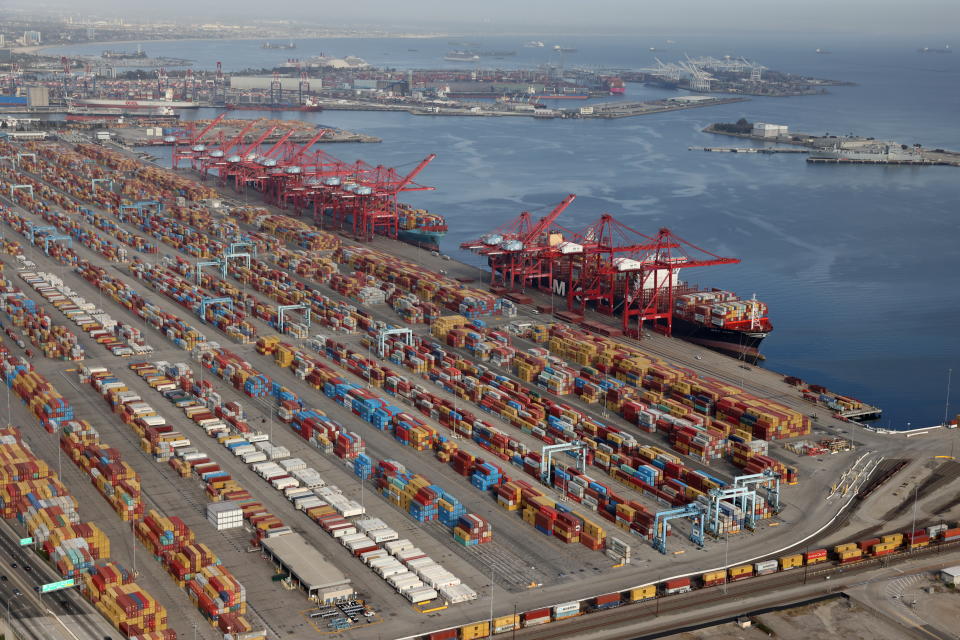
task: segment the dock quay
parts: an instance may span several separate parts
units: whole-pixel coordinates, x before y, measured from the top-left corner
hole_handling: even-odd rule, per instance
[[[696,96],[697,100],[692,100],[673,98],[662,100],[642,102],[622,101],[612,101],[591,105],[572,112],[574,117],[612,119],[645,115],[657,113],[728,104],[747,101],[749,98],[717,98],[702,96]]]
[[[251,143],[236,162],[222,163],[233,143],[200,125],[181,145],[180,169],[166,168],[92,132],[72,130],[49,142],[0,141],[0,250],[3,333],[0,349],[11,396],[10,424],[0,439],[5,494],[7,550],[34,534],[61,559],[50,566],[24,548],[22,556],[60,579],[77,574],[88,584],[106,559],[123,566],[96,579],[136,573],[136,590],[158,615],[127,620],[125,609],[100,619],[111,589],[78,589],[63,595],[104,625],[148,624],[202,640],[312,638],[335,632],[343,640],[485,638],[538,625],[537,637],[574,637],[609,612],[642,619],[656,608],[695,607],[718,596],[722,584],[762,586],[867,564],[954,548],[958,511],[925,501],[930,452],[950,447],[943,429],[916,438],[871,432],[835,415],[849,399],[788,382],[783,375],[654,331],[627,338],[596,310],[567,321],[548,290],[518,296],[492,282],[489,271],[352,224],[354,215],[380,222],[392,214],[437,229],[439,213],[385,206],[404,197],[395,184],[429,185],[432,154],[413,170],[328,159],[326,148],[301,158],[299,143]],[[882,457],[905,459],[920,488],[915,507],[875,525],[885,547],[856,546],[867,536],[856,512],[893,499],[881,490],[855,504],[832,498],[839,478],[852,497]],[[33,513],[50,508],[64,512],[76,501],[78,519],[97,523],[92,533],[57,534]],[[55,550],[80,537],[100,555],[84,565]],[[62,500],[50,506],[22,498],[31,490],[29,473]],[[7,570],[32,604],[35,576]],[[955,492],[960,475],[942,474],[937,491]],[[80,640],[110,635],[86,630],[76,624]],[[264,154],[277,159],[276,171],[264,171]]]
[[[702,132],[757,141],[770,144],[789,145],[802,148],[791,152],[811,154],[805,160],[811,164],[832,164],[836,165],[859,164],[913,166],[960,166],[960,152],[938,148],[928,149],[916,145],[911,147],[893,142],[860,136],[846,136],[820,135],[801,132],[790,132],[787,126],[762,123],[753,124],[743,119],[737,123],[715,123],[704,128]],[[689,149],[720,152],[771,153],[790,153],[790,150],[773,147],[777,151],[746,150],[718,147],[690,147]]]

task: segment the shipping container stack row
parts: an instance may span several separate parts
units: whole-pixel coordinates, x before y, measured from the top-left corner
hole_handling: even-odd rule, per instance
[[[386,542],[381,546],[360,550],[366,542],[353,543],[354,536],[344,535],[340,538],[345,547],[357,546],[360,559],[411,603],[423,606],[441,596],[446,603],[454,604],[476,600],[479,595],[470,587],[462,583],[460,579],[428,556],[408,539],[396,539]]]
[[[638,457],[624,458],[637,468],[633,469],[623,463],[613,465],[609,472],[620,480],[621,473],[633,482],[624,482],[667,504],[683,504],[693,501],[709,489],[721,486],[720,482],[701,472],[694,472],[680,464],[678,458],[653,447],[637,448]],[[416,395],[409,385],[403,385],[406,390],[395,393],[414,401],[421,411],[461,434],[471,438],[489,451],[524,468],[533,478],[539,478],[539,454],[529,454],[524,446],[462,410],[455,411],[433,396]],[[329,379],[330,371],[325,369],[325,392],[343,403],[350,397],[350,406],[356,414],[380,428],[392,427],[399,418],[401,423],[410,420],[410,416],[357,385],[345,383],[339,378]],[[551,476],[555,486],[573,499],[613,521],[616,505],[623,502],[613,491],[586,476],[570,483],[556,483],[556,472]],[[389,382],[395,378],[389,370],[380,370],[375,363],[328,338],[320,343],[322,353],[346,365],[347,369],[363,377],[365,372],[381,371],[379,375],[368,378],[375,386],[380,386],[379,381],[386,379],[385,390],[395,389]],[[435,434],[432,438],[438,458],[447,463],[456,446]],[[290,366],[299,372],[306,372],[308,382],[318,384],[317,371],[323,363],[314,363],[314,368],[303,369],[303,355],[295,355]],[[628,530],[649,537],[654,516],[643,509],[644,519]],[[274,339],[263,338],[259,344],[261,351],[265,353],[293,349]],[[671,464],[671,477],[663,477],[662,470],[653,470]],[[534,461],[524,465],[524,456]],[[569,440],[579,435],[571,430],[573,435],[564,439]],[[576,471],[560,469],[561,474]],[[593,484],[598,490],[589,489],[588,484]],[[588,546],[595,546],[588,536]],[[287,363],[291,360],[285,356],[282,360]],[[637,461],[649,461],[646,465]],[[769,514],[765,507],[761,512]]]
[[[189,350],[197,343],[205,340],[200,332],[174,315],[164,312],[158,307],[145,299],[121,281],[109,275],[104,268],[80,259],[72,249],[61,245],[51,246],[49,255],[60,262],[75,267],[80,275],[115,301],[154,326],[181,348]],[[0,207],[0,216],[13,228],[26,237],[28,234],[26,221],[21,217],[10,210]]]
[[[35,545],[63,578],[75,580],[85,597],[127,638],[175,639],[177,634],[167,629],[166,610],[131,580],[132,576],[122,569],[116,570],[116,575],[123,575],[126,589],[108,591],[103,584],[99,589],[90,589],[90,579],[113,565],[109,562],[110,540],[95,522],[81,522],[77,510],[77,502],[46,463],[35,456],[14,426],[0,429],[0,507],[4,519],[16,518],[25,528]],[[135,593],[143,606],[130,608],[128,596]]]
[[[181,306],[191,311],[206,323],[213,326],[238,343],[247,344],[255,340],[257,331],[254,326],[246,320],[244,311],[237,306],[220,303],[203,306],[202,302],[207,296],[197,287],[190,284],[171,271],[165,270],[160,265],[149,266],[140,262],[134,262],[131,266],[131,273],[138,279],[146,283],[153,289],[161,293]]]
[[[59,277],[49,273],[21,271],[18,275],[47,301],[92,338],[96,342],[102,345],[114,355],[120,357],[145,354],[153,351],[153,347],[146,343],[139,329],[116,321],[110,316],[64,285]]]
[[[85,357],[85,351],[78,343],[76,335],[64,326],[55,324],[49,315],[9,280],[1,275],[3,292],[0,306],[14,325],[21,329],[32,345],[40,349],[44,356],[53,359],[76,361],[82,361]]]
[[[504,376],[498,376],[456,356],[451,356],[436,346],[425,345],[418,340],[413,347],[394,342],[390,343],[394,360],[411,363],[422,371],[425,361],[431,366],[428,377],[444,389],[466,400],[476,402],[480,396],[480,406],[547,443],[580,439],[592,446],[588,460],[625,485],[643,492],[668,505],[683,504],[693,501],[711,489],[719,488],[723,483],[703,472],[695,471],[683,465],[678,457],[653,446],[641,447],[633,437],[612,426],[602,425],[571,406],[553,402],[543,396],[530,393]],[[505,435],[493,430],[489,438],[484,438],[482,433],[487,427],[475,427],[481,434],[460,431],[488,448],[487,442],[503,441]],[[425,404],[441,411],[440,423],[444,425],[443,412],[450,410],[449,404],[431,395],[428,400],[418,400],[418,404]],[[494,447],[492,452],[515,462],[527,454],[526,450],[505,450]],[[446,326],[434,330],[440,333],[450,326],[461,326],[465,319],[445,318]],[[584,495],[570,495],[575,500],[583,500]],[[527,469],[535,478],[539,471]],[[587,505],[595,506],[588,497]]]
[[[226,433],[219,436],[217,440],[236,456],[241,458],[258,475],[279,491],[296,507],[337,538],[355,555],[360,548],[370,543],[377,545],[397,539],[398,534],[379,519],[349,520],[363,516],[364,507],[347,497],[334,485],[327,485],[320,475],[298,458],[290,458],[287,448],[270,444],[265,435],[243,435]],[[261,526],[256,517],[264,514],[260,503],[254,503],[249,493],[194,447],[190,447],[190,441],[178,436],[172,460],[179,459],[207,483],[207,495],[216,501],[229,501],[237,506],[255,527]],[[475,517],[459,523],[464,540],[487,538],[493,534],[484,520]],[[457,500],[440,489],[442,497],[438,500],[439,512],[448,521],[458,520],[464,511]],[[96,369],[84,374],[94,386],[108,388],[114,379],[106,370]],[[455,579],[443,584],[462,601],[477,596],[474,592]],[[159,370],[156,365],[140,363],[130,367],[142,375],[151,376]],[[273,537],[290,531],[289,527],[264,528],[264,537]],[[473,596],[467,599],[465,592]],[[373,550],[364,547],[364,552]]]
[[[166,200],[181,196],[193,201],[218,198],[217,192],[211,188],[170,171],[164,170],[141,163],[125,155],[102,146],[91,144],[80,144],[75,146],[75,151],[82,156],[89,158],[106,167],[133,176],[128,179],[138,181],[130,184],[131,189],[141,187],[139,183],[164,189],[162,193],[155,194]]]
[[[291,503],[335,537],[355,555],[362,547],[365,552],[374,550],[363,546],[371,543],[377,545],[397,539],[398,534],[379,519],[347,520],[362,517],[365,510],[361,505],[345,497],[336,485],[327,485],[319,473],[297,458],[290,458],[287,448],[271,444],[263,434],[226,434],[219,435],[218,440],[234,455],[241,458],[258,475],[283,494]],[[180,459],[207,483],[207,493],[214,501],[229,501],[242,510],[246,518],[251,508],[263,510],[259,503],[251,503],[251,495],[215,465],[180,435],[171,460]],[[483,519],[472,516],[464,518],[462,505],[456,499],[437,487],[427,487],[438,491],[437,512],[445,523],[454,522],[465,543],[473,539],[486,541],[493,533]],[[130,367],[142,375],[151,376],[160,369],[155,364],[139,363]],[[464,600],[463,592],[468,589],[456,579],[445,585]],[[264,529],[264,537],[273,537],[291,531],[287,526]],[[96,371],[90,381],[102,386],[110,372]],[[360,454],[354,464],[362,466],[366,457]],[[256,527],[261,523],[252,521]]]
[[[349,247],[341,246],[336,253],[337,262],[348,265],[356,270],[376,276],[382,281],[394,284],[399,288],[415,295],[425,302],[433,302],[461,315],[471,318],[477,318],[500,314],[502,300],[486,291],[466,286],[456,281],[385,252],[366,247]]]
[[[181,477],[196,476],[205,483],[207,498],[213,501],[228,500],[237,502],[243,513],[243,518],[249,521],[254,532],[254,543],[259,544],[260,539],[290,531],[280,519],[270,513],[217,464],[191,444],[189,436],[176,430],[135,392],[130,391],[125,383],[104,367],[83,368],[79,375],[81,381],[94,387],[140,438],[141,448],[152,454],[156,462],[166,461]],[[135,363],[129,366],[158,392],[162,394],[210,437],[229,434],[228,422],[217,416],[217,411],[209,409],[195,397],[182,391],[182,387],[191,388],[193,383],[188,372],[174,379],[161,374],[159,368],[147,363]]]
[[[168,518],[152,510],[135,527],[135,535],[160,563],[212,625],[225,632],[229,630],[249,632],[253,627],[244,617],[246,610],[246,589],[206,546],[197,542],[195,534],[176,516]],[[279,520],[270,514],[217,465],[191,445],[189,438],[177,432],[147,403],[105,367],[84,367],[79,375],[81,381],[91,385],[120,416],[141,438],[141,446],[148,450],[156,450],[151,443],[166,435],[170,454],[166,459],[181,461],[187,468],[187,474],[194,473],[206,484],[208,497],[218,500],[233,499],[259,536],[275,530],[289,531]],[[192,419],[199,424],[212,418],[213,413],[193,414]],[[166,386],[158,380],[151,380],[155,388]]]
[[[80,207],[80,214],[83,221],[89,225],[112,236],[122,243],[139,252],[150,255],[158,253],[158,246],[148,241],[142,236],[132,233],[121,228],[110,218],[84,207]]]

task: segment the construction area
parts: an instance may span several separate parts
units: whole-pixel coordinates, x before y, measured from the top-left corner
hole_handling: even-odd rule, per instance
[[[403,193],[423,189],[432,153],[407,172],[338,159],[317,147],[324,130],[299,138],[270,124],[218,130],[222,117],[172,134],[172,170],[161,168],[110,142],[0,142],[0,258],[4,279],[2,361],[8,388],[8,429],[0,430],[6,544],[34,550],[50,577],[15,571],[33,613],[16,622],[24,637],[62,637],[46,627],[40,586],[62,579],[67,595],[52,616],[77,622],[71,637],[190,638],[478,638],[558,622],[634,603],[696,602],[701,590],[748,578],[773,579],[892,556],[951,548],[960,538],[958,505],[942,501],[960,482],[953,460],[930,461],[950,448],[955,430],[929,430],[919,437],[871,432],[841,417],[856,401],[748,364],[769,327],[763,303],[680,286],[679,271],[736,263],[663,229],[647,237],[605,215],[578,232],[558,226],[572,193],[539,221],[527,214],[463,247],[488,259],[487,273],[426,248],[446,232],[446,220],[402,203]],[[708,325],[751,335],[735,358],[671,336],[704,324],[699,308],[708,304],[725,311]],[[867,504],[885,504],[883,519],[856,514]],[[262,204],[241,205],[236,194],[257,195]],[[548,628],[551,638],[568,634],[561,623]]]

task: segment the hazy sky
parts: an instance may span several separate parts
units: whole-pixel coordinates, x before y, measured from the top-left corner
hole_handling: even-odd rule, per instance
[[[289,0],[273,3],[256,0],[199,0],[77,0],[66,5],[74,12],[85,8],[114,11],[120,15],[141,9],[159,16],[195,14],[208,20],[216,17],[225,22],[256,16],[267,19],[300,17],[311,22],[322,21],[332,27],[349,23],[401,28],[476,28],[484,31],[528,29],[531,33],[543,29],[573,33],[582,29],[610,28],[618,33],[665,31],[699,31],[719,29],[877,33],[948,33],[960,31],[960,0],[352,0]],[[28,4],[23,0],[12,0],[18,4]]]

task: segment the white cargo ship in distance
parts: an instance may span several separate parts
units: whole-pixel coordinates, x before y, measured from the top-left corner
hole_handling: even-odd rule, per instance
[[[201,105],[197,102],[141,99],[99,99],[92,98],[88,99],[77,99],[73,101],[73,105],[87,107],[96,107],[130,109],[158,109],[164,107],[173,109],[188,108],[197,108]]]

